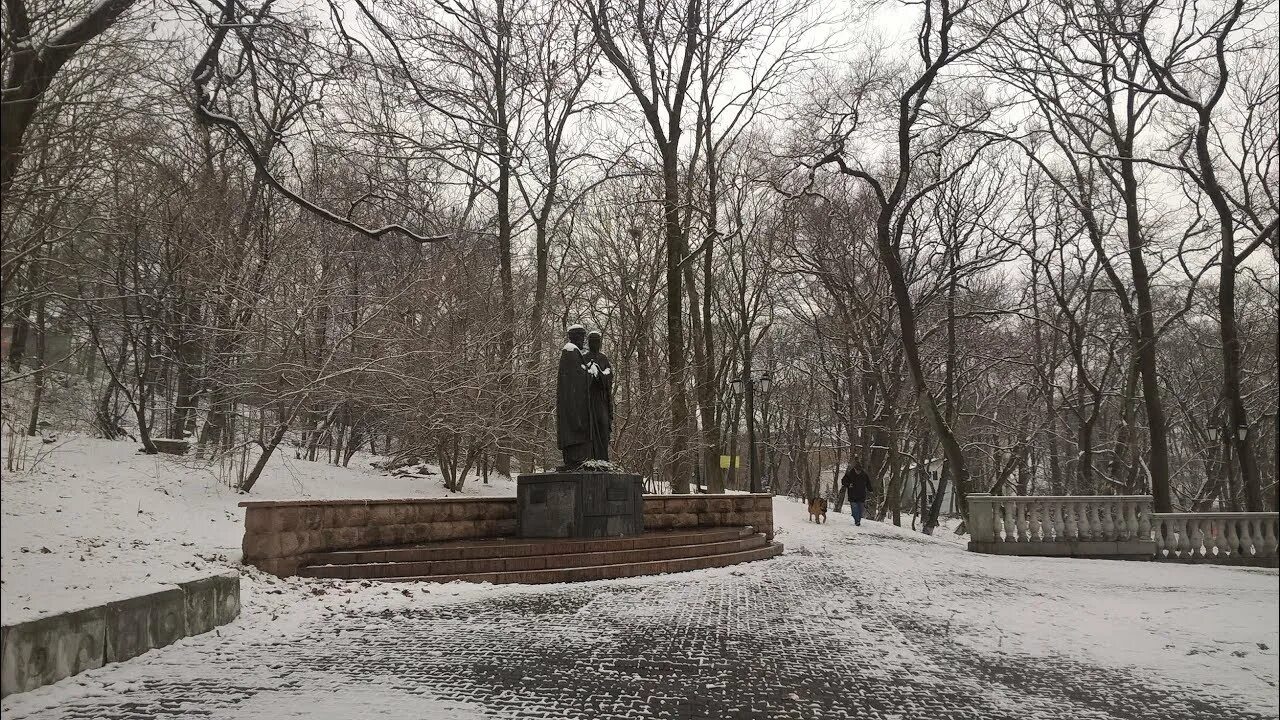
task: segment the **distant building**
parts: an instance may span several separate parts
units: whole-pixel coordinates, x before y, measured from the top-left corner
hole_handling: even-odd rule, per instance
[[[904,500],[904,506],[913,507],[918,507],[920,503],[919,493],[923,491],[929,494],[931,500],[941,480],[943,458],[936,458],[923,463],[914,463],[908,466],[904,479],[902,496]],[[942,514],[958,514],[953,482],[948,482],[943,498]]]

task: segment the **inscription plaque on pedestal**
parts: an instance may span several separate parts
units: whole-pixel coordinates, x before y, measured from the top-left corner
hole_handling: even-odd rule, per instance
[[[635,535],[643,532],[643,483],[640,475],[621,473],[557,472],[520,475],[517,479],[517,502],[518,536],[523,537],[590,538]]]

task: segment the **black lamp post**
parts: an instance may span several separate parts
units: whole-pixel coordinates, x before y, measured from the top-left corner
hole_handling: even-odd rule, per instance
[[[1223,452],[1223,459],[1226,476],[1228,503],[1232,510],[1238,509],[1236,499],[1234,484],[1235,477],[1232,450],[1237,441],[1242,444],[1247,440],[1249,429],[1247,425],[1237,426],[1232,433],[1225,419],[1215,419],[1209,422],[1208,432],[1212,441],[1216,443],[1222,442]]]
[[[745,394],[745,406],[747,418],[749,475],[750,479],[750,491],[754,493],[762,493],[762,487],[757,459],[755,423],[755,410],[754,403],[756,391],[767,394],[771,387],[771,376],[767,371],[759,374],[747,373],[732,379],[729,384],[734,394],[739,395]]]

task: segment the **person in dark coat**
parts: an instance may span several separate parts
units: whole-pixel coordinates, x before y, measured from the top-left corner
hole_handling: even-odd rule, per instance
[[[841,483],[846,492],[846,496],[852,507],[852,515],[856,526],[860,526],[865,503],[868,495],[872,490],[870,478],[857,460],[853,460],[843,477]]]
[[[609,358],[602,351],[602,334],[594,330],[587,334],[587,353],[584,357],[586,372],[588,376],[591,448],[591,459],[608,461],[613,413],[613,398],[612,394],[613,376]]]
[[[582,325],[574,325],[567,329],[568,341],[562,349],[558,371],[556,416],[558,445],[561,449],[564,462],[563,469],[568,470],[576,469],[592,456],[590,425],[589,392],[589,380],[584,361],[586,350],[586,331]]]

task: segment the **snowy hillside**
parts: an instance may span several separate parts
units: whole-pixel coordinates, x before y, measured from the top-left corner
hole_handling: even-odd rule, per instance
[[[369,467],[370,456],[356,456],[348,468],[294,459],[292,452],[277,452],[251,495],[240,495],[220,480],[219,466],[188,458],[138,454],[136,444],[65,435],[62,442],[39,449],[49,453],[27,472],[4,472],[0,492],[3,502],[3,538],[0,548],[3,589],[3,622],[7,624],[154,589],[157,584],[178,581],[195,572],[239,565],[244,513],[236,504],[244,499],[441,497],[449,495],[437,474],[428,478],[394,477]],[[492,475],[489,486],[469,477],[462,495],[514,495],[514,482]]]

